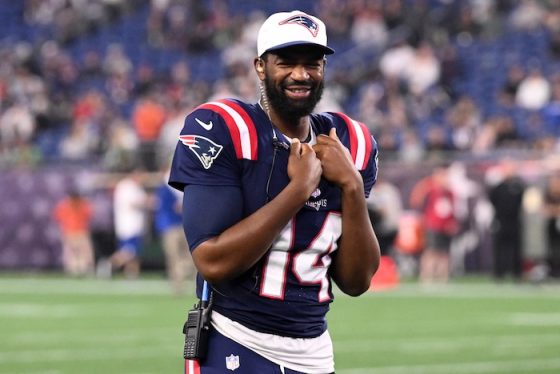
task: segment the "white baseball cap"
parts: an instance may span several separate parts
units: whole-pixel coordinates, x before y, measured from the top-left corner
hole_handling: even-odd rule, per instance
[[[268,17],[259,30],[257,40],[257,48],[258,56],[262,56],[266,52],[272,51],[291,46],[300,45],[313,45],[319,47],[323,50],[324,54],[333,54],[334,50],[327,46],[327,38],[325,25],[322,21],[315,17],[298,10],[288,12],[283,12],[275,13]]]

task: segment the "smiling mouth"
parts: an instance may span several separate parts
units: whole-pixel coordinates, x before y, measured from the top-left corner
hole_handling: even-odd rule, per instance
[[[285,89],[285,90],[288,96],[296,98],[305,98],[309,96],[311,91],[312,90],[308,87],[293,87],[289,88],[289,87]]]

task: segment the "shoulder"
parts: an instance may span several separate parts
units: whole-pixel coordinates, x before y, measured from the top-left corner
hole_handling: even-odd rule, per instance
[[[258,137],[257,134],[257,126],[258,108],[253,104],[249,104],[236,99],[222,99],[218,100],[210,101],[200,105],[187,115],[180,139],[184,144],[195,141],[201,141],[213,143],[210,145],[219,145],[227,143],[233,144],[234,150],[238,159],[255,159],[257,154]],[[193,135],[197,138],[193,140]]]
[[[313,114],[314,122],[319,124],[319,133],[328,133],[332,127],[335,127],[339,136],[348,136],[349,140],[356,141],[363,140],[369,142],[370,140],[375,141],[368,127],[362,122],[354,119],[342,112],[325,112],[318,114]]]
[[[190,119],[198,120],[213,119],[223,121],[227,125],[234,125],[238,127],[249,127],[254,126],[254,117],[256,117],[257,109],[256,105],[246,103],[237,99],[227,98],[206,102],[195,108],[187,117],[187,121]],[[208,130],[212,127],[209,126],[201,126]]]
[[[367,126],[363,123],[354,119],[342,112],[326,112],[314,115],[314,122],[318,124],[318,133],[328,134],[332,127],[336,128],[337,134],[341,141],[349,150],[356,165],[359,170],[364,170],[369,163],[369,160],[376,157],[377,153],[377,143]]]

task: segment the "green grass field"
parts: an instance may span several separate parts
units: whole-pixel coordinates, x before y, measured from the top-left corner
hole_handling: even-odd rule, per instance
[[[328,316],[331,333],[335,344],[337,374],[462,373],[560,373],[560,285],[528,285],[494,284],[487,280],[455,282],[446,286],[426,288],[413,283],[408,283],[389,291],[370,293],[359,298],[352,298],[338,295]],[[194,302],[193,296],[176,297],[172,295],[165,281],[156,277],[136,281],[114,280],[74,280],[53,276],[5,276],[0,276],[0,373],[17,374],[101,373],[138,374],[182,373],[182,325],[186,311]]]

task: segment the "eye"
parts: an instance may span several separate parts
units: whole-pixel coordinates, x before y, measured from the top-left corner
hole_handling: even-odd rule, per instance
[[[295,65],[294,64],[289,62],[279,62],[278,65],[278,67],[285,68],[291,67]]]

